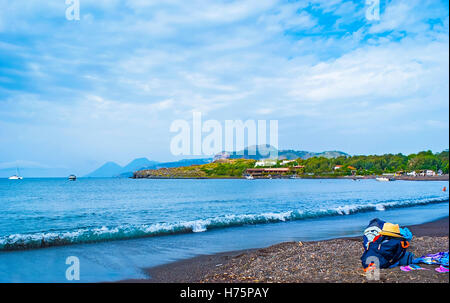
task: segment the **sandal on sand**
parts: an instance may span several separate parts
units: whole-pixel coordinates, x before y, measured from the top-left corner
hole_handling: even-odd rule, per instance
[[[440,273],[444,273],[449,272],[449,269],[441,265],[440,267],[435,269],[436,271]]]
[[[409,266],[402,266],[399,268],[403,271],[408,272],[414,270]]]
[[[405,266],[401,266],[400,269],[403,271],[407,272],[415,270],[429,270],[427,269],[414,264],[410,264],[412,265]]]
[[[408,266],[413,270],[429,270],[429,269],[421,267],[421,266],[415,264],[412,264]]]

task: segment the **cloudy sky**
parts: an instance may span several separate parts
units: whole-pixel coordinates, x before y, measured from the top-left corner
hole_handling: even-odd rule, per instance
[[[169,131],[171,123],[178,119],[192,120],[192,111],[201,112],[205,120],[279,120],[279,147],[313,151],[340,150],[353,154],[409,153],[430,149],[436,152],[448,148],[449,122],[449,6],[447,0],[380,0],[380,20],[368,20],[366,13],[368,6],[364,0],[321,0],[299,1],[257,0],[80,0],[80,20],[66,20],[66,0],[0,0],[0,165],[17,161],[51,167],[69,167],[82,174],[109,160],[122,164],[141,156],[160,161],[177,159],[170,153],[170,142],[174,134]]]

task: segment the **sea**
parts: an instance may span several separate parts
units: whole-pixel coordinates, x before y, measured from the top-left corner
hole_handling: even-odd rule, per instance
[[[115,178],[82,178],[72,181],[62,178],[32,178],[20,180],[0,179],[0,282],[101,282],[148,278],[143,269],[201,255],[236,250],[264,247],[286,241],[309,241],[361,235],[365,227],[371,219],[378,218],[404,226],[429,222],[448,216],[449,204],[448,181],[407,181],[379,182],[375,180],[327,179],[254,179],[137,179]],[[68,280],[67,272],[74,257],[79,261],[79,280]]]

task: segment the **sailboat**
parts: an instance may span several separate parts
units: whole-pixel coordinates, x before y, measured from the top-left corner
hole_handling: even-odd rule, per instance
[[[16,167],[16,175],[14,175],[10,177],[9,176],[9,180],[21,180],[24,178],[21,176],[20,175],[18,167]]]

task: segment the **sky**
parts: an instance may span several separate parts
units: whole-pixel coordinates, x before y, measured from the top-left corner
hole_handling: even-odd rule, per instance
[[[80,0],[79,20],[68,20],[65,13],[71,5],[62,0],[0,0],[0,167],[17,164],[41,167],[65,167],[83,174],[110,160],[123,165],[139,156],[158,161],[168,161],[184,158],[171,155],[170,143],[175,134],[170,132],[170,124],[179,119],[191,121],[193,112],[200,112],[204,120],[278,120],[278,148],[313,151],[338,150],[353,154],[413,153],[423,150],[441,151],[449,148],[449,1],[429,0],[380,0],[379,20],[375,20],[366,14],[372,0],[321,0],[299,1],[259,0],[164,0]]]

